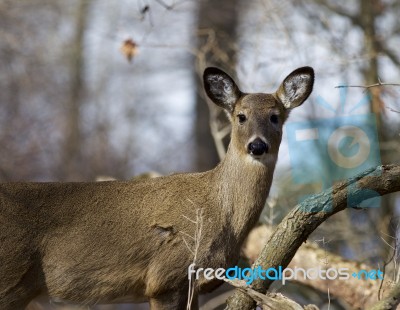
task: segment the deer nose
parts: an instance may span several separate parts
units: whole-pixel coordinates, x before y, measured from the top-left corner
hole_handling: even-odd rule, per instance
[[[259,156],[263,154],[268,152],[268,147],[266,143],[259,138],[256,138],[254,141],[248,144],[248,150],[249,154]]]

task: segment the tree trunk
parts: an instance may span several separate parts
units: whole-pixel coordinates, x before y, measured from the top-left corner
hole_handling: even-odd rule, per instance
[[[205,67],[210,65],[225,68],[235,68],[236,60],[236,50],[234,46],[237,39],[237,28],[239,17],[239,12],[238,5],[241,0],[199,0],[198,17],[198,44],[197,67],[196,78],[198,91],[196,97],[196,113],[195,136],[196,141],[195,164],[196,171],[204,171],[213,168],[220,160],[211,134],[210,123],[210,113],[215,112],[208,108],[205,100],[201,76]],[[214,105],[209,108],[214,110]]]
[[[76,28],[70,52],[71,62],[71,82],[70,95],[67,99],[66,106],[65,137],[62,156],[62,162],[61,167],[63,167],[61,178],[65,180],[76,180],[82,178],[82,173],[80,170],[80,163],[82,143],[81,122],[81,109],[84,90],[84,52],[83,50],[85,37],[84,37],[90,0],[84,0],[79,2],[76,15]]]

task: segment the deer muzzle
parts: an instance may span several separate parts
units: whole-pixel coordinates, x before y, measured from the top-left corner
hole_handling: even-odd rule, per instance
[[[258,138],[256,138],[256,139],[249,143],[248,146],[248,152],[250,155],[259,156],[263,155],[264,153],[268,153],[268,146],[262,139]]]

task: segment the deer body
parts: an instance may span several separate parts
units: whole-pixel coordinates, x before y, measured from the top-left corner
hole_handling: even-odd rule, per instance
[[[312,90],[313,76],[312,69],[306,67],[295,71],[288,76],[276,94],[242,94],[229,76],[215,68],[207,69],[204,77],[206,91],[213,101],[227,110],[232,122],[232,139],[225,159],[214,169],[204,173],[180,174],[139,181],[117,181],[89,183],[1,183],[0,189],[0,309],[9,310],[24,309],[31,299],[40,294],[45,293],[55,300],[88,305],[88,304],[149,301],[152,309],[185,309],[187,301],[188,281],[187,267],[193,262],[194,241],[189,237],[195,235],[197,210],[202,210],[202,231],[196,256],[196,265],[205,268],[229,268],[237,262],[242,244],[249,231],[256,223],[265,203],[270,188],[282,134],[282,126],[287,117],[289,109],[302,103]],[[200,278],[197,285],[199,291],[212,289],[217,283]],[[290,95],[290,89],[296,89],[289,104],[285,107],[285,101]],[[290,84],[293,88],[283,89]]]

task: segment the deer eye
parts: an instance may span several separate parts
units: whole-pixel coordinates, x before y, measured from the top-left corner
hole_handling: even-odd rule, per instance
[[[243,124],[246,120],[247,119],[245,115],[243,114],[238,114],[237,116],[240,124]]]
[[[271,123],[276,124],[278,124],[279,120],[279,119],[278,115],[274,114],[273,113],[270,117],[270,119]]]

